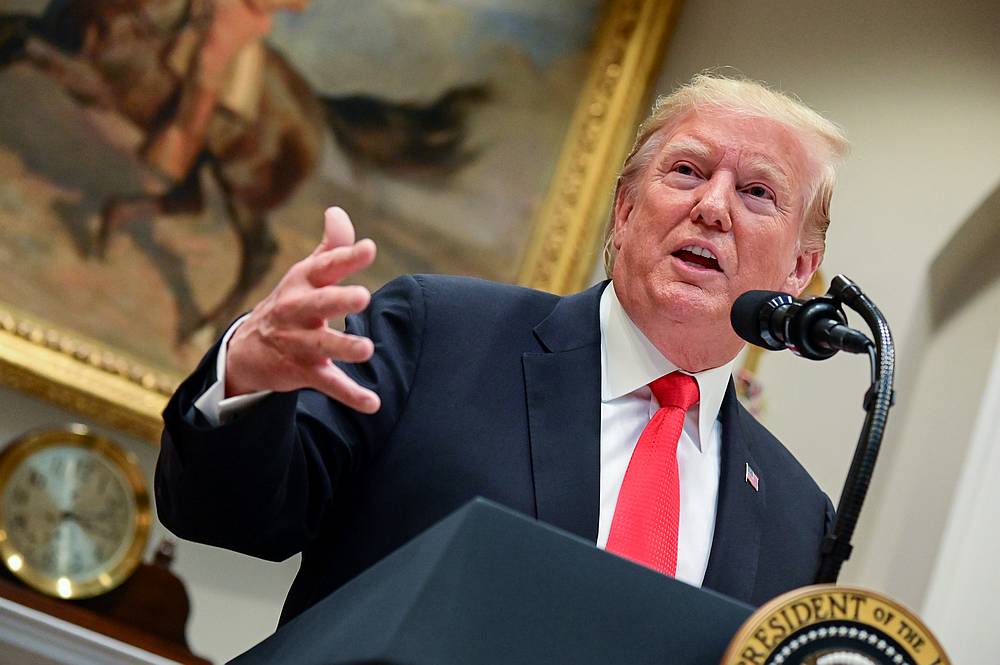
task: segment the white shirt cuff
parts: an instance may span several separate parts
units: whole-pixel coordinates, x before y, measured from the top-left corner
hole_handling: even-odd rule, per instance
[[[248,313],[236,321],[225,333],[220,344],[216,362],[216,373],[217,379],[194,403],[195,408],[202,413],[211,426],[216,427],[231,420],[238,414],[261,400],[272,392],[267,390],[225,398],[225,382],[226,354],[229,341],[234,332],[249,315]]]

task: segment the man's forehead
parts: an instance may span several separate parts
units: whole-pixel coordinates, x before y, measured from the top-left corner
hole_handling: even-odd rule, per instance
[[[707,142],[697,136],[685,135],[678,136],[670,136],[664,145],[662,152],[671,153],[681,153],[704,157],[708,157],[712,155],[713,147]]]
[[[677,156],[710,159],[721,159],[729,149],[738,151],[740,167],[786,180],[805,175],[802,170],[808,170],[808,158],[803,146],[793,130],[782,123],[770,119],[712,114],[706,118],[694,113],[671,128],[664,127],[665,137],[660,153],[662,159]],[[750,127],[767,131],[747,132]]]
[[[720,155],[725,151],[732,148],[738,149],[742,158],[764,161],[780,162],[787,153],[781,146],[761,141],[741,138],[737,136],[720,136],[704,129],[681,129],[669,135],[664,143],[663,152],[678,152],[706,156]]]

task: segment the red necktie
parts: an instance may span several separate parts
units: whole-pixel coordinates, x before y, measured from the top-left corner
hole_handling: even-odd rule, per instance
[[[686,411],[700,400],[698,386],[692,376],[674,372],[651,382],[650,387],[660,406],[641,434],[628,466],[618,497],[606,550],[672,576],[676,573],[680,501],[677,455],[677,445],[682,431]]]

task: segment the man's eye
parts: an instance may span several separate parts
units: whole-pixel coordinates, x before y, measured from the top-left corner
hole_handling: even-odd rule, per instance
[[[754,197],[759,198],[773,200],[774,196],[769,189],[761,185],[750,185],[745,191]]]
[[[689,176],[697,175],[695,171],[691,165],[685,163],[681,163],[674,166],[674,171],[682,175]]]

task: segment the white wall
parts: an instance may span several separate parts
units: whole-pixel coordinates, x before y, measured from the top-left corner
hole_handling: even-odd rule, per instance
[[[969,449],[964,461],[956,490],[948,511],[947,525],[935,566],[932,572],[923,610],[926,621],[936,629],[940,639],[955,663],[989,662],[1000,650],[1000,636],[990,620],[970,620],[970,617],[992,617],[996,615],[995,600],[1000,594],[1000,576],[997,572],[997,557],[1000,552],[1000,535],[997,531],[996,509],[1000,504],[1000,484],[994,481],[1000,474],[1000,397],[1000,344],[996,344],[992,359],[992,365],[974,423]],[[1000,285],[996,285],[984,299],[994,314],[1000,310]]]
[[[276,564],[174,538],[177,545],[173,570],[186,584],[192,610],[187,633],[189,645],[194,652],[217,662],[225,662],[252,646],[274,631],[284,597],[298,567],[298,557]],[[152,492],[152,477],[157,451],[150,444],[95,425],[80,417],[12,390],[0,387],[0,448],[5,447],[10,440],[33,428],[55,427],[72,422],[82,422],[119,443],[122,447],[135,453],[145,473],[149,491]],[[147,555],[147,562],[160,539],[171,534],[155,519]]]

